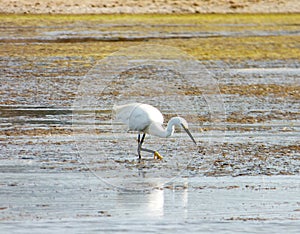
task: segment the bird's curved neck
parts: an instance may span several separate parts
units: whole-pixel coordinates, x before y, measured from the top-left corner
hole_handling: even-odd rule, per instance
[[[175,124],[170,121],[169,121],[166,128],[165,128],[160,124],[162,123],[153,123],[148,127],[147,131],[149,134],[164,138],[169,137],[173,134],[175,129],[174,125]]]
[[[168,137],[172,136],[175,130],[175,125],[178,125],[179,123],[179,119],[178,117],[174,117],[172,118],[171,118],[167,125],[167,127],[165,128],[160,124],[162,123],[153,123],[148,127],[147,132],[151,134],[156,136],[165,138]]]
[[[173,134],[175,130],[175,125],[173,121],[172,122],[172,118],[168,123],[166,129],[165,128],[166,136],[167,137],[168,137],[172,135],[173,135]]]

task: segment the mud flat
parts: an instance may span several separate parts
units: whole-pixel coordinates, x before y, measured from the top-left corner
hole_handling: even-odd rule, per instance
[[[24,0],[0,0],[0,13],[37,14],[116,14],[121,13],[138,14],[161,13],[166,14],[177,13],[181,14],[192,13],[300,13],[300,3],[296,0],[288,0],[284,1],[276,0],[259,1],[247,0],[234,1],[220,0],[211,0],[201,1],[197,0],[193,1],[167,0],[115,0],[97,1],[87,0],[83,1],[77,0],[67,0],[63,1],[59,0],[34,0],[29,2]]]
[[[156,15],[149,17],[142,15],[93,16],[1,15],[0,62],[1,75],[0,100],[0,149],[1,153],[0,164],[0,208],[1,232],[6,233],[39,233],[47,228],[50,232],[103,232],[107,233],[124,232],[157,232],[172,233],[176,230],[188,230],[193,233],[214,231],[227,232],[254,232],[269,233],[275,229],[281,232],[297,233],[299,229],[300,209],[299,192],[300,188],[299,111],[299,14],[281,15],[196,15],[176,16]],[[106,56],[123,48],[150,45],[154,48],[166,46],[178,48],[202,63],[217,86],[216,92],[208,95],[220,97],[220,115],[213,119],[201,82],[190,83],[174,71],[146,65],[127,70],[119,75],[118,80],[104,80],[96,100],[99,105],[83,111],[78,110],[74,119],[74,105],[81,97],[79,88]],[[153,137],[147,139],[148,146],[158,149],[165,159],[161,161],[154,161],[151,155],[145,155],[142,164],[136,160],[136,133],[127,131],[118,123],[112,121],[111,103],[125,100],[140,100],[158,105],[167,119],[176,114],[186,117],[200,147],[194,147],[182,132],[178,131],[174,138],[163,140]],[[150,82],[160,85],[163,89],[143,87]],[[144,191],[128,191],[137,188]]]

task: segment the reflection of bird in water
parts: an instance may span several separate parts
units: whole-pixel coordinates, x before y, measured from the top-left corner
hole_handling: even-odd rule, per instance
[[[141,160],[141,151],[149,152],[154,154],[154,158],[162,159],[163,158],[157,151],[149,149],[142,148],[146,134],[148,134],[160,137],[165,138],[172,136],[174,132],[176,126],[180,126],[184,129],[195,144],[197,144],[195,140],[188,129],[188,125],[187,121],[183,118],[179,117],[174,117],[170,119],[168,123],[166,128],[163,128],[163,116],[159,110],[151,105],[138,103],[132,103],[130,104],[122,105],[118,106],[114,105],[113,110],[116,115],[116,119],[122,122],[128,126],[130,130],[138,131],[138,155]],[[142,138],[139,134],[143,133]]]

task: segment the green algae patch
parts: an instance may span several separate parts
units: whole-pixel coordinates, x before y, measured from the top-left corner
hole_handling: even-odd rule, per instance
[[[300,40],[299,36],[270,36],[264,37],[258,36],[250,37],[230,37],[208,38],[201,38],[186,40],[175,40],[170,42],[169,45],[180,47],[183,50],[200,60],[232,60],[236,61],[245,60],[266,60],[289,59],[299,59],[300,50],[299,46]]]
[[[92,57],[95,59],[101,59],[110,54],[117,51],[122,48],[136,45],[144,43],[148,43],[178,47],[189,54],[200,60],[231,60],[235,61],[248,60],[266,60],[289,59],[299,59],[300,50],[298,46],[299,44],[299,37],[295,36],[274,36],[270,37],[253,37],[231,38],[226,37],[214,38],[180,39],[149,40],[146,42],[97,42],[75,43],[17,43],[4,43],[0,44],[0,56],[35,57],[63,56]]]
[[[0,52],[1,56],[20,57],[28,58],[47,57],[75,57],[76,60],[84,60],[88,58],[92,58],[96,60],[101,59],[118,50],[127,46],[134,45],[134,43],[128,43],[116,42],[112,43],[102,42],[88,42],[84,43],[28,43],[10,43],[0,44]]]
[[[300,18],[300,14],[220,14],[160,15],[155,14],[133,15],[128,14],[116,15],[0,15],[0,56],[32,57],[73,56],[85,58],[89,57],[100,59],[122,48],[145,43],[174,46],[179,48],[200,60],[256,60],[299,59],[300,50],[299,45],[300,40],[298,33]]]
[[[268,25],[295,26],[299,25],[300,18],[300,14],[170,14],[113,14],[91,15],[63,15],[23,14],[25,15],[17,14],[0,14],[0,20],[2,25],[9,24],[23,26],[32,26],[41,25],[41,26],[57,24],[57,25],[66,24],[77,22],[85,22],[109,24],[154,24],[158,25],[163,24],[179,24],[183,25],[188,24],[202,25],[215,24],[224,25],[228,24],[241,25],[245,24]]]

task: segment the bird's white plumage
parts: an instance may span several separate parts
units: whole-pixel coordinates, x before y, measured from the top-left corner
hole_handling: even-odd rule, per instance
[[[122,122],[128,126],[130,130],[139,131],[146,131],[146,130],[151,124],[156,123],[160,125],[162,125],[164,121],[163,115],[161,113],[158,109],[152,106],[147,104],[137,103],[130,103],[132,104],[127,104],[118,106],[114,105],[113,110],[115,111],[116,117],[117,120]]]
[[[116,119],[122,122],[128,126],[130,130],[137,131],[164,138],[169,137],[173,134],[176,126],[180,126],[184,128],[195,144],[197,143],[192,136],[188,129],[188,125],[185,119],[178,117],[174,117],[170,119],[165,129],[162,125],[164,120],[163,116],[159,110],[151,105],[139,103],[132,103],[130,104],[122,105],[113,107],[114,113],[115,111]]]
[[[162,125],[164,120],[163,116],[159,110],[151,105],[139,103],[132,103],[130,104],[120,105],[118,106],[114,105],[113,110],[116,120],[120,121],[127,125],[131,131],[132,130],[142,132],[144,133],[141,139],[140,136],[140,132],[138,135],[138,151],[139,159],[141,159],[141,151],[145,151],[149,152],[154,153],[154,158],[162,159],[163,157],[156,151],[148,149],[142,147],[146,133],[152,135],[165,138],[171,136],[174,132],[176,125],[182,127],[187,133],[196,145],[195,140],[191,134],[188,129],[188,125],[185,119],[178,117],[174,117],[170,119],[165,129]]]

